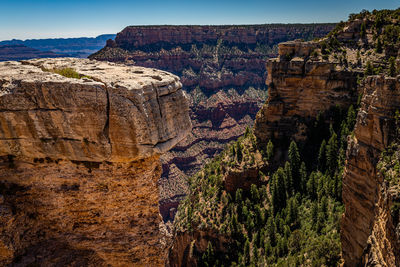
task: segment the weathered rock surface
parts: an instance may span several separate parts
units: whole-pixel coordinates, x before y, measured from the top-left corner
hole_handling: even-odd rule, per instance
[[[150,263],[154,266],[161,266],[166,257],[164,241],[159,229],[161,218],[158,211],[158,190],[157,183],[162,171],[159,155],[172,147],[187,135],[191,128],[187,101],[178,78],[171,74],[158,70],[85,60],[64,58],[34,60],[22,62],[5,62],[0,64],[0,192],[1,196],[0,243],[0,265],[25,266],[31,264],[43,266],[141,266]],[[72,68],[82,77],[78,79],[63,77],[50,70]]]
[[[257,115],[254,130],[257,137],[261,142],[265,142],[270,139],[289,144],[291,137],[298,141],[304,141],[306,138],[307,128],[306,123],[320,114],[337,105],[344,107],[348,107],[355,99],[357,95],[356,91],[357,85],[357,73],[347,71],[339,68],[335,63],[329,62],[314,61],[310,56],[311,51],[318,45],[316,43],[308,42],[293,41],[279,44],[279,51],[280,57],[275,59],[270,59],[267,64],[268,77],[266,82],[269,86],[268,98],[266,103]],[[285,55],[290,54],[289,58]]]
[[[382,151],[393,141],[396,133],[394,125],[395,121],[394,117],[396,110],[400,110],[400,76],[393,78],[378,76],[369,76],[363,84],[363,97],[360,110],[358,114],[354,137],[350,139],[350,143],[347,153],[347,161],[343,181],[343,200],[346,207],[342,222],[341,234],[343,257],[347,266],[365,265],[370,266],[400,266],[399,252],[400,244],[395,235],[395,231],[390,213],[390,209],[392,200],[382,176],[377,171],[377,163]]]

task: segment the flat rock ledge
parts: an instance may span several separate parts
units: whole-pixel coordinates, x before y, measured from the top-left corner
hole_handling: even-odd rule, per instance
[[[18,158],[46,158],[101,162],[130,162],[166,152],[186,136],[192,130],[189,115],[189,106],[178,77],[169,73],[159,70],[84,59],[66,58],[39,59],[17,62],[0,62],[0,156],[11,155]],[[69,68],[78,74],[79,78],[70,78],[54,73]]]

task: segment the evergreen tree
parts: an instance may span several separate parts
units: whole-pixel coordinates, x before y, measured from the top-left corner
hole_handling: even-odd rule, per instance
[[[291,166],[289,162],[285,162],[284,169],[284,179],[287,192],[290,197],[292,195],[294,191],[293,182],[292,170]]]
[[[240,143],[238,140],[236,143],[236,151],[237,159],[238,163],[241,163],[243,156],[242,148]]]
[[[327,141],[323,140],[320,147],[319,151],[318,160],[318,170],[322,172],[324,172],[326,169],[326,142]]]
[[[366,34],[366,25],[364,21],[361,26],[360,33],[361,38],[365,38]]]
[[[354,109],[353,105],[351,105],[348,110],[347,118],[346,119],[348,128],[353,129],[354,127],[354,125],[356,121],[356,113]]]
[[[306,191],[307,175],[307,171],[306,167],[305,162],[302,162],[300,166],[300,172],[299,170],[300,175],[300,179],[301,183],[300,190],[301,192],[305,192]]]
[[[372,63],[369,61],[367,61],[366,68],[364,74],[367,75],[373,75],[374,73],[374,69]]]
[[[396,76],[396,72],[395,59],[394,57],[390,57],[389,62],[389,75],[392,77]]]
[[[244,257],[245,265],[248,266],[250,262],[250,243],[248,238],[247,237],[245,242],[244,249]]]
[[[317,222],[318,218],[318,206],[316,202],[313,202],[311,208],[311,216],[313,224],[314,226]]]
[[[259,201],[260,197],[259,192],[256,185],[254,184],[252,184],[251,187],[250,191],[251,195],[253,201],[257,203]]]
[[[267,221],[267,231],[268,237],[270,242],[269,242],[272,247],[274,247],[276,244],[276,230],[274,221],[272,217],[269,217]]]
[[[299,191],[301,182],[300,179],[299,175],[300,163],[300,156],[297,145],[293,140],[290,144],[288,154],[290,166],[292,170],[292,185],[295,191]]]
[[[378,37],[375,51],[378,53],[382,53],[383,52],[381,39],[382,38]]]
[[[249,126],[246,126],[245,132],[244,135],[246,138],[249,137],[250,133],[250,129]]]
[[[333,132],[333,133],[327,144],[326,149],[326,154],[327,168],[330,174],[333,174],[336,168],[337,164],[338,151],[338,147],[337,136],[335,132]]]
[[[314,200],[317,198],[317,179],[316,181],[317,174],[314,172],[312,172],[309,177],[307,184],[307,192],[311,199]]]
[[[213,248],[211,242],[208,242],[208,244],[207,249],[205,253],[203,253],[202,258],[202,264],[201,262],[200,266],[206,266],[206,267],[210,266],[214,266],[215,264],[215,260]]]
[[[297,224],[298,216],[298,203],[295,197],[293,197],[289,199],[288,205],[288,209],[287,216],[286,220],[290,227],[291,224],[292,226]]]
[[[274,173],[273,178],[273,183],[272,202],[275,215],[279,211],[286,206],[286,190],[284,174],[284,171],[281,167]]]

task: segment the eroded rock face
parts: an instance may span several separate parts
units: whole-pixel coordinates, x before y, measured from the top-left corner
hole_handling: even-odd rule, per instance
[[[266,82],[269,86],[269,92],[267,101],[257,115],[255,123],[255,134],[261,142],[265,142],[271,139],[281,142],[288,143],[292,137],[297,141],[303,141],[307,138],[306,133],[307,129],[306,124],[310,119],[315,119],[319,113],[322,113],[337,105],[344,107],[350,106],[354,101],[357,95],[356,88],[357,73],[346,71],[336,67],[336,63],[317,61],[310,57],[310,53],[317,44],[310,42],[293,41],[279,44],[279,51],[280,57],[275,59],[270,59],[267,64],[268,77]]]
[[[360,110],[357,117],[354,136],[350,141],[347,153],[347,160],[343,180],[343,200],[346,207],[341,226],[341,233],[343,257],[347,266],[365,265],[370,266],[400,266],[399,250],[400,244],[395,235],[390,210],[392,200],[382,176],[377,171],[377,163],[382,151],[393,141],[395,134],[394,117],[395,113],[400,107],[400,76],[393,78],[378,76],[369,76],[363,84],[363,97]]]
[[[188,103],[177,77],[166,72],[138,67],[128,67],[116,64],[77,59],[63,58],[34,60],[23,62],[5,62],[0,64],[0,192],[1,196],[0,243],[0,264],[22,266],[33,264],[44,266],[76,265],[81,266],[135,266],[149,264],[161,266],[165,258],[165,243],[159,229],[161,218],[158,211],[158,190],[157,183],[162,171],[159,155],[172,147],[187,135],[191,128]],[[53,69],[73,68],[82,79],[69,78],[53,73]]]

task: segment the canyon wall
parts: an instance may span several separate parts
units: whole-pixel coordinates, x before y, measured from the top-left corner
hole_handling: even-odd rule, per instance
[[[357,73],[351,72],[341,68],[334,62],[323,62],[311,56],[311,52],[318,47],[318,43],[314,42],[308,42],[292,41],[279,44],[279,57],[275,59],[270,59],[267,64],[268,77],[266,81],[269,89],[268,94],[268,100],[257,115],[255,122],[254,130],[255,134],[261,143],[271,140],[277,143],[279,147],[287,148],[291,138],[293,138],[298,142],[302,142],[306,141],[308,127],[310,122],[316,119],[318,115],[323,113],[336,106],[340,106],[347,109],[357,99]],[[277,151],[279,156],[284,151]],[[289,59],[286,55],[291,55]]]
[[[67,58],[34,60],[21,62],[5,62],[0,64],[0,220],[0,264],[15,266],[39,265],[44,266],[140,266],[148,264],[159,267],[164,264],[166,243],[158,208],[158,181],[162,171],[159,155],[166,152],[186,136],[190,131],[189,107],[178,77],[166,72],[138,67],[129,67],[117,64]],[[63,77],[57,73],[73,74],[75,78]]]
[[[277,55],[277,46],[279,42],[296,39],[311,39],[324,36],[333,28],[334,24],[277,24],[271,25],[221,26],[128,26],[116,36],[115,41],[109,40],[105,48],[89,57],[91,58],[147,67],[159,68],[173,73],[179,76],[190,100],[190,114],[193,124],[193,132],[169,152],[162,156],[163,166],[163,177],[160,181],[161,196],[160,209],[164,219],[173,219],[178,203],[187,193],[187,178],[197,172],[207,160],[219,153],[229,141],[235,140],[244,133],[246,127],[253,125],[256,114],[265,102],[266,96],[265,80],[267,76],[265,64],[266,60]]]
[[[342,222],[341,233],[343,257],[347,266],[361,265],[366,266],[400,266],[400,249],[399,236],[395,236],[395,227],[391,213],[393,199],[387,183],[377,169],[377,164],[382,152],[398,137],[395,125],[395,114],[400,108],[400,75],[396,78],[380,76],[369,76],[362,85],[363,97],[360,110],[358,114],[354,134],[350,139],[347,155],[347,161],[343,181],[343,200],[346,207]]]

